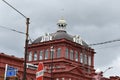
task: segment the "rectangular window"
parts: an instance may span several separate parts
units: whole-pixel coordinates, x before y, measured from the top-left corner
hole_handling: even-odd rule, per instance
[[[78,61],[78,52],[76,50],[75,53],[76,57],[75,55],[75,61]]]
[[[54,58],[54,49],[51,49],[50,53],[51,51],[50,56],[51,59]]]
[[[48,59],[48,48],[45,52],[45,59]]]
[[[83,63],[83,55],[84,54],[80,53],[80,63]]]
[[[29,54],[28,61],[32,61],[32,52],[29,52]]]
[[[60,58],[61,54],[61,48],[58,48],[57,51],[57,58]]]
[[[88,56],[88,65],[92,66],[91,65],[91,56]]]
[[[84,64],[87,64],[87,55],[85,53],[84,58]]]
[[[34,55],[34,60],[37,60],[37,52],[35,50]]]
[[[39,56],[39,60],[42,60],[43,58],[43,51],[41,49]]]
[[[70,50],[70,59],[73,60],[73,54],[74,56],[73,51],[73,50]]]
[[[66,48],[65,57],[68,58],[68,48]]]

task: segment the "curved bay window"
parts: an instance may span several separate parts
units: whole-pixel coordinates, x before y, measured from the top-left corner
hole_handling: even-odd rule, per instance
[[[48,50],[49,49],[45,50],[45,59],[48,59]]]
[[[28,61],[32,61],[32,52],[29,52]]]
[[[42,60],[43,58],[43,51],[41,49],[39,56],[39,60]]]
[[[37,60],[37,52],[35,50],[34,55],[34,60]]]
[[[66,58],[68,58],[68,48],[66,48],[65,55]]]
[[[79,52],[75,51],[75,61],[78,61],[78,53]]]
[[[57,58],[60,58],[61,52],[61,48],[58,48],[57,51]]]
[[[73,60],[73,54],[74,56],[73,51],[73,50],[70,50],[70,59]]]

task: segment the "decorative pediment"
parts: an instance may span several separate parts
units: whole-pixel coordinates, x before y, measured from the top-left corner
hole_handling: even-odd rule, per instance
[[[73,67],[70,71],[70,73],[76,74],[81,76],[84,75],[86,74],[82,71],[83,70],[78,67]]]

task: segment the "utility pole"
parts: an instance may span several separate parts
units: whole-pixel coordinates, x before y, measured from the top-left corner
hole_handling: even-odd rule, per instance
[[[25,47],[24,60],[24,70],[23,68],[24,71],[23,76],[23,80],[26,80],[26,63],[27,59],[28,47],[28,42],[29,42],[28,38],[29,34],[28,35],[29,31],[29,23],[30,25],[29,20],[31,19],[28,18],[23,14],[11,5],[7,2],[5,0],[1,0],[4,2],[10,7],[13,9],[26,19],[26,34]]]
[[[26,18],[26,37],[25,44],[25,48],[24,61],[24,67],[23,80],[26,80],[26,65],[27,59],[28,47],[28,42],[29,42],[28,38],[29,34],[28,35],[29,27],[29,18]]]

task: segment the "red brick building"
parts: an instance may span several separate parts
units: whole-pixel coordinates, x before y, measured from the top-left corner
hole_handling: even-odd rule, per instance
[[[45,71],[44,80],[49,80],[52,78],[55,80],[91,80],[92,78],[92,73],[94,73],[94,54],[95,54],[94,50],[87,45],[81,38],[81,37],[77,35],[73,36],[67,33],[66,29],[65,31],[67,25],[65,20],[63,19],[62,19],[58,21],[57,26],[58,24],[58,28],[57,32],[49,34],[45,34],[45,35],[38,38],[31,44],[28,45],[28,49],[27,62],[30,63],[37,65],[38,65],[39,62],[43,62],[45,67]],[[0,54],[0,74],[3,75],[4,73],[5,68],[5,64],[8,64],[16,67],[19,69],[18,74],[18,78],[21,79],[22,79],[23,69],[23,64],[24,60],[13,56],[9,56],[4,54]],[[28,80],[33,79],[35,79],[35,72],[36,71],[27,69],[27,78]]]
[[[50,80],[51,76],[54,80],[91,80],[92,78],[92,73],[94,73],[94,53],[95,55],[94,49],[93,49],[86,44],[81,38],[80,36],[76,35],[74,36],[67,33],[66,28],[67,25],[65,20],[64,19],[60,19],[57,24],[58,26],[58,30],[54,33],[46,34],[43,36],[41,36],[35,40],[32,44],[29,44],[28,49],[27,61],[30,63],[37,65],[39,62],[43,62],[45,66],[45,71],[46,75],[44,76],[44,80]],[[51,67],[52,69],[52,74],[51,71]]]
[[[65,20],[64,19],[60,19],[57,24],[58,26],[58,30],[54,33],[46,34],[43,36],[41,36],[34,41],[30,44],[28,46],[27,63],[31,63],[35,65],[38,65],[39,62],[43,62],[45,67],[45,69],[44,80],[50,80],[52,77],[52,80],[92,80],[93,74],[94,72],[95,74],[94,65],[94,53],[95,55],[94,49],[88,46],[86,42],[82,40],[80,36],[78,35],[71,35],[67,33],[66,28],[67,24]],[[12,56],[6,55],[2,53],[0,55],[0,76],[4,76],[5,64],[8,64],[17,68],[18,68],[18,72],[17,77],[20,79],[22,79],[23,73],[23,64],[24,60],[23,59]],[[35,74],[36,70],[31,69],[27,69],[27,80],[35,80]]]
[[[12,55],[12,56],[4,54],[5,53],[0,53],[0,80],[4,80],[5,69],[5,65],[8,64],[10,66],[12,66],[18,69],[17,77],[13,77],[10,79],[15,80],[15,78],[19,78],[17,79],[22,80],[23,72],[23,62],[24,62],[23,58],[19,58]],[[33,80],[35,78],[35,74],[36,70],[32,69],[27,69],[27,80]]]

